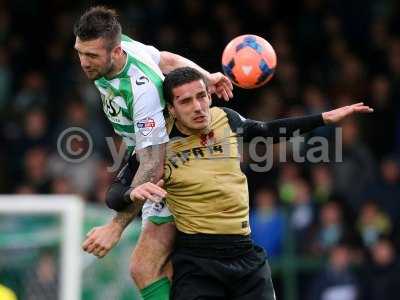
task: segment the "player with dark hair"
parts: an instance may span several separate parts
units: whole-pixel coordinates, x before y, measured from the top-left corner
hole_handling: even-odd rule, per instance
[[[174,217],[177,230],[175,249],[172,259],[174,273],[173,277],[172,300],[207,299],[275,299],[271,276],[264,251],[253,243],[250,237],[249,216],[249,198],[246,176],[240,171],[239,138],[246,142],[256,137],[272,138],[273,142],[280,142],[282,138],[290,138],[298,130],[303,133],[323,125],[336,123],[356,113],[370,113],[372,109],[360,103],[340,108],[320,114],[262,122],[247,119],[231,109],[214,107],[210,108],[211,100],[206,81],[202,74],[193,68],[179,68],[168,74],[163,84],[164,94],[171,119],[167,123],[170,140],[167,145],[164,176],[165,188],[160,191],[163,181],[157,184],[148,184],[149,191],[160,196],[166,196],[166,202]]]
[[[227,100],[232,96],[230,81],[221,73],[209,73],[190,61],[178,55],[164,51],[159,51],[155,48],[138,42],[121,33],[121,26],[115,11],[106,7],[96,6],[86,11],[74,25],[75,47],[79,57],[81,66],[87,77],[94,82],[101,95],[103,108],[116,133],[122,136],[129,149],[129,158],[134,151],[139,161],[139,167],[135,175],[131,174],[128,184],[129,189],[121,196],[122,205],[117,205],[113,196],[118,186],[112,185],[107,196],[107,205],[119,211],[112,221],[115,227],[106,226],[95,228],[90,232],[83,246],[84,250],[101,257],[110,249],[119,238],[122,231],[142,209],[143,229],[131,260],[131,274],[144,299],[169,299],[168,269],[163,268],[171,251],[175,233],[175,228],[171,214],[166,206],[154,205],[155,195],[150,194],[147,187],[150,182],[156,183],[162,178],[165,152],[165,145],[168,140],[163,113],[165,103],[162,92],[163,75],[178,67],[191,66],[197,69],[205,76],[217,95]],[[118,178],[125,172],[126,168],[120,172]]]

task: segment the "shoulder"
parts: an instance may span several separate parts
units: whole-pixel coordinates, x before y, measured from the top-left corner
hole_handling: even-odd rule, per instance
[[[228,118],[228,119],[239,120],[242,122],[246,120],[247,119],[234,110],[226,107],[222,107],[221,109],[225,112]]]
[[[135,58],[141,60],[144,58],[145,62],[149,60],[150,59],[154,63],[158,65],[160,60],[160,53],[158,49],[151,45],[147,45],[140,42],[134,40],[128,37],[123,37],[121,43],[121,45],[122,49]]]
[[[225,113],[232,131],[236,132],[238,128],[243,127],[244,123],[247,120],[244,117],[234,110],[229,108],[223,107],[222,106],[221,110]]]
[[[121,41],[128,42],[133,42],[134,40],[128,36],[124,34],[121,34]]]

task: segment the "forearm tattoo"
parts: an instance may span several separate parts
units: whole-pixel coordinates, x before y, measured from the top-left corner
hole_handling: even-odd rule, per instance
[[[139,160],[139,167],[133,179],[132,187],[136,187],[144,183],[149,182],[157,183],[161,179],[163,175],[165,154],[165,144],[150,146],[140,150],[137,150],[136,154]],[[145,201],[138,201],[134,200],[125,210],[119,212],[114,216],[113,221],[119,224],[124,228],[135,218],[140,211]]]

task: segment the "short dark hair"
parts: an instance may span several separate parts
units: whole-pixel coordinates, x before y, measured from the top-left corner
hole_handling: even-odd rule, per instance
[[[109,42],[107,46],[111,49],[112,48],[117,45],[121,42],[121,26],[118,19],[118,16],[115,10],[108,8],[104,6],[95,6],[88,9],[79,19],[74,25],[74,33],[76,37],[83,41],[87,41],[102,38]]]
[[[189,67],[182,67],[174,70],[167,74],[164,80],[163,85],[163,92],[166,102],[172,105],[173,103],[173,95],[172,90],[177,87],[194,81],[201,80],[205,83],[207,89],[207,81],[203,74],[197,70],[193,68]]]

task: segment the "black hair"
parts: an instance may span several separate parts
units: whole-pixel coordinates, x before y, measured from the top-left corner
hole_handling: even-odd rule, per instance
[[[197,70],[193,68],[189,67],[182,67],[174,70],[167,74],[164,80],[163,85],[163,91],[164,97],[167,103],[171,105],[173,104],[173,95],[172,90],[177,87],[194,81],[201,80],[205,83],[207,89],[207,81],[203,74]]]
[[[107,41],[107,46],[110,50],[121,42],[121,26],[118,19],[118,16],[115,10],[108,8],[104,6],[95,6],[88,9],[79,19],[74,25],[74,33],[76,37],[83,41],[96,40],[94,39],[102,38]]]

